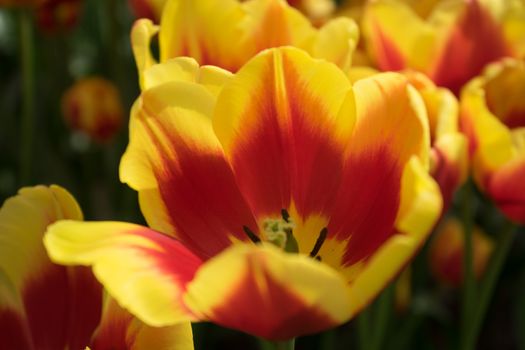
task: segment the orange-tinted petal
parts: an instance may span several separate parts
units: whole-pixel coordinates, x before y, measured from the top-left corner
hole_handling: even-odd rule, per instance
[[[192,56],[201,64],[215,65],[231,71],[236,71],[251,58],[262,50],[269,48],[290,45],[304,49],[316,57],[329,59],[344,69],[348,68],[352,52],[357,41],[358,32],[355,23],[347,19],[330,21],[318,31],[306,17],[282,0],[255,0],[243,2],[232,0],[179,0],[167,2],[162,19],[159,39],[161,63],[176,56]]]
[[[237,329],[265,338],[275,340],[285,340],[302,335],[317,332],[337,325],[347,320],[350,315],[348,289],[345,282],[338,273],[325,265],[303,255],[285,253],[271,245],[256,246],[243,244],[234,246],[205,264],[198,272],[194,280],[188,286],[188,290],[185,300],[192,309],[203,317],[224,326]]]

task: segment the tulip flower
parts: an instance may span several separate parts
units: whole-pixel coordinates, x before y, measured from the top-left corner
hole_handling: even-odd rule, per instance
[[[128,3],[137,18],[147,18],[157,23],[160,20],[162,12],[164,6],[167,1],[165,0],[129,0]]]
[[[127,223],[63,221],[50,227],[44,241],[53,261],[71,265],[90,265],[111,295],[145,323],[160,326],[191,320],[209,321],[268,339],[282,340],[323,330],[347,321],[369,303],[392,279],[413,255],[426,238],[441,210],[439,188],[428,174],[429,152],[428,124],[420,96],[400,74],[388,73],[360,81],[352,86],[345,73],[332,63],[311,58],[302,50],[288,47],[266,50],[257,55],[234,75],[213,66],[200,67],[192,58],[180,58],[152,67],[145,72],[145,89],[133,108],[130,123],[130,143],[121,161],[120,179],[138,191],[141,208],[150,228]]]
[[[406,68],[411,68],[422,72],[429,76],[437,85],[447,87],[457,94],[466,82],[480,73],[485,65],[506,56],[525,57],[525,4],[519,1],[466,0],[438,1],[417,9],[420,15],[404,1],[396,0],[380,0],[369,3],[363,16],[363,33],[369,52],[381,70],[400,70]]]
[[[98,77],[92,77],[79,80],[64,94],[62,102],[62,109],[65,120],[71,128],[85,133],[97,141],[102,142],[109,141],[120,129],[123,119],[123,108],[119,93],[113,83],[105,79]]]
[[[456,287],[460,287],[464,280],[463,271],[465,233],[461,223],[455,219],[448,219],[444,221],[437,231],[431,243],[429,257],[431,270],[435,278],[445,284]],[[482,278],[493,250],[494,245],[491,239],[476,226],[472,233],[473,257],[473,270],[474,276],[478,281]]]
[[[76,25],[78,20],[80,11],[82,6],[82,0],[44,0],[37,9],[37,23],[39,27],[46,32],[51,33],[61,30],[69,30]]]
[[[472,161],[472,172],[477,185],[496,205],[508,218],[521,224],[525,223],[525,166],[525,64],[524,60],[506,59],[500,62],[490,65],[482,74],[468,83],[461,94],[461,122],[462,128],[469,139],[469,151]]]
[[[189,323],[167,328],[154,328],[146,326],[121,308],[110,298],[106,298],[104,309],[102,309],[103,293],[102,287],[97,281],[90,270],[84,267],[66,267],[53,264],[48,258],[41,239],[48,225],[63,219],[82,220],[82,213],[74,198],[64,189],[54,185],[49,187],[41,186],[21,189],[18,195],[7,200],[0,210],[0,343],[3,349],[23,350],[44,349],[84,349],[89,344],[93,350],[116,348],[121,349],[173,349],[173,345],[187,350],[193,350],[191,328]]]
[[[314,57],[326,59],[347,70],[350,66],[352,53],[358,36],[358,28],[352,20],[345,18],[331,20],[319,29],[314,28],[309,20],[283,0],[253,0],[242,3],[236,0],[169,0],[165,7],[160,26],[154,26],[150,20],[140,20],[135,23],[132,32],[132,44],[138,69],[141,76],[143,71],[155,62],[150,51],[152,38],[158,33],[160,54],[160,62],[165,62],[169,59],[180,56],[189,56],[195,58],[201,65],[214,65],[234,72],[261,50],[268,48],[289,45],[301,48],[309,52]]]
[[[430,173],[439,185],[443,199],[443,214],[451,204],[455,192],[466,180],[468,173],[468,164],[467,139],[459,130],[459,112],[458,101],[448,89],[436,87],[424,74],[409,70],[401,72],[422,96],[427,113],[430,130],[431,148]],[[349,71],[349,77],[353,82],[377,74],[377,70],[367,67],[354,67]]]

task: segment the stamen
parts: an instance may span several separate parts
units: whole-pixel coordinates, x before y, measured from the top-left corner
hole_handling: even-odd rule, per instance
[[[327,236],[328,231],[326,227],[322,229],[316,242],[312,250],[309,255],[313,258],[317,255],[321,248]]]
[[[290,216],[286,209],[282,209],[281,212],[282,218],[285,222],[289,223],[289,220]]]
[[[259,237],[252,231],[246,226],[243,226],[243,229],[245,233],[250,239],[252,242],[256,243],[260,243],[261,241]]]

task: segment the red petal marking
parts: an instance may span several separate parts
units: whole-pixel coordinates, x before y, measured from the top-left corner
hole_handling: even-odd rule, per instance
[[[249,119],[252,115],[257,115],[256,125],[249,125],[249,134],[237,143],[233,152],[231,161],[239,187],[253,210],[255,216],[259,217],[277,213],[283,208],[288,208],[290,204],[290,186],[291,178],[290,169],[289,130],[282,128],[279,124],[284,122],[281,113],[277,109],[279,104],[276,98],[274,65],[272,60],[268,60],[268,66],[261,75],[262,79],[258,89],[253,93],[251,103],[245,110],[247,116],[242,118]]]
[[[243,225],[247,225],[253,229],[257,227],[251,213],[239,191],[232,172],[222,153],[205,149],[196,149],[194,145],[188,144],[181,135],[156,120],[152,118],[152,122],[157,122],[157,127],[164,132],[170,142],[170,149],[177,154],[177,165],[172,161],[169,155],[165,154],[162,145],[157,144],[162,161],[155,169],[161,197],[165,204],[171,223],[175,227],[178,237],[189,249],[202,258],[209,258],[220,252],[231,244],[229,234],[240,240],[247,239],[242,230]],[[152,131],[150,140],[157,141]],[[143,124],[148,128],[147,123]]]
[[[374,23],[374,36],[373,46],[375,58],[377,62],[378,67],[383,71],[397,71],[406,68],[406,64],[405,59],[402,54],[398,49],[395,44],[382,30],[378,23]]]
[[[157,268],[165,274],[170,276],[174,284],[180,287],[181,291],[181,296],[173,296],[178,298],[177,303],[181,300],[182,295],[185,290],[187,283],[193,280],[195,273],[202,264],[202,260],[192,252],[179,241],[171,237],[143,227],[130,232],[129,234],[141,236],[153,242],[163,250],[143,247],[129,247],[138,250],[140,254],[144,254],[154,260]]]
[[[94,277],[91,268],[79,266],[81,267],[68,267],[68,274],[69,302],[69,326],[68,324],[69,349],[84,349],[89,342],[93,332],[100,322],[102,305],[102,287]]]
[[[101,350],[124,349],[130,349],[135,339],[136,334],[132,334],[128,335],[128,328],[134,316],[127,312],[120,312],[116,314],[109,315],[110,320],[103,325],[106,327],[99,328],[90,346],[90,350]]]
[[[35,349],[32,344],[31,339],[27,325],[22,317],[16,312],[10,309],[0,309],[0,343],[3,349],[26,350],[33,350]]]
[[[487,191],[489,195],[495,202],[498,207],[511,219],[521,224],[525,224],[525,182],[523,179],[525,175],[525,160],[522,159],[520,163],[508,164],[498,170],[487,177]]]
[[[35,348],[53,350],[65,348],[69,341],[78,348],[84,348],[88,343],[92,333],[96,327],[100,318],[101,308],[101,286],[93,281],[87,281],[95,278],[85,273],[84,278],[75,277],[70,281],[66,267],[51,265],[37,277],[28,281],[22,293],[23,300],[28,322]]]
[[[452,163],[439,148],[435,147],[432,150],[432,156],[436,165],[432,174],[431,174],[438,184],[443,198],[443,206],[442,213],[446,213],[452,201],[454,192],[458,187],[460,180],[460,173],[459,164]]]
[[[269,340],[287,340],[299,336],[324,330],[339,324],[328,315],[318,308],[308,306],[296,295],[291,292],[285,285],[277,283],[272,278],[267,271],[260,272],[260,264],[253,255],[248,261],[248,268],[237,286],[232,286],[234,293],[226,298],[213,312],[212,321],[228,328],[237,329]],[[265,278],[262,282],[260,277]]]
[[[467,1],[465,11],[459,18],[456,26],[452,29],[447,42],[442,51],[430,76],[437,85],[449,88],[457,95],[462,87],[466,82],[480,73],[485,65],[506,56],[512,56],[512,53],[506,42],[501,28],[488,11],[482,7],[477,0]]]
[[[374,147],[356,154],[351,152],[344,169],[342,181],[332,216],[328,228],[329,235],[341,240],[350,238],[342,265],[348,266],[367,258],[393,234],[394,225],[400,201],[400,185],[403,166],[392,152],[387,139]]]
[[[283,208],[289,208],[292,198],[298,211],[303,218],[314,213],[325,213],[332,208],[341,175],[343,147],[334,141],[332,133],[333,126],[327,124],[323,118],[328,112],[318,97],[312,95],[300,80],[301,74],[296,71],[292,60],[282,53],[285,96],[278,96],[284,92],[278,91],[276,79],[276,74],[273,60],[269,60],[265,72],[261,74],[261,81],[258,89],[253,92],[251,103],[244,111],[250,116],[240,118],[250,119],[257,115],[257,123],[244,129],[246,137],[239,140],[233,152],[232,163],[239,186],[257,218],[277,214]]]

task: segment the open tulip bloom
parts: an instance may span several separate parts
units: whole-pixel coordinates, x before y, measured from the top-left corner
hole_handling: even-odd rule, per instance
[[[49,187],[38,186],[21,189],[18,195],[8,199],[0,209],[0,348],[8,350],[36,350],[85,349],[87,345],[93,350],[119,349],[138,350],[167,350],[172,349],[193,350],[192,331],[188,322],[168,327],[156,328],[148,326],[123,309],[111,298],[103,294],[103,289],[88,268],[59,266],[50,262],[41,240],[47,226],[60,219],[82,220],[82,213],[75,199],[63,188],[54,185]]]
[[[150,228],[127,223],[62,221],[50,227],[44,241],[52,260],[65,264],[92,265],[95,275],[121,305],[150,325],[161,326],[186,321],[209,321],[272,340],[283,340],[333,327],[350,319],[373,299],[397,274],[424,241],[440,213],[442,203],[438,187],[429,174],[429,127],[421,97],[401,74],[385,73],[351,84],[345,73],[332,63],[315,59],[296,48],[278,48],[260,52],[234,75],[213,66],[200,66],[191,58],[178,58],[145,70],[143,94],[133,107],[130,124],[130,143],[120,165],[120,179],[138,191],[141,208]]]

